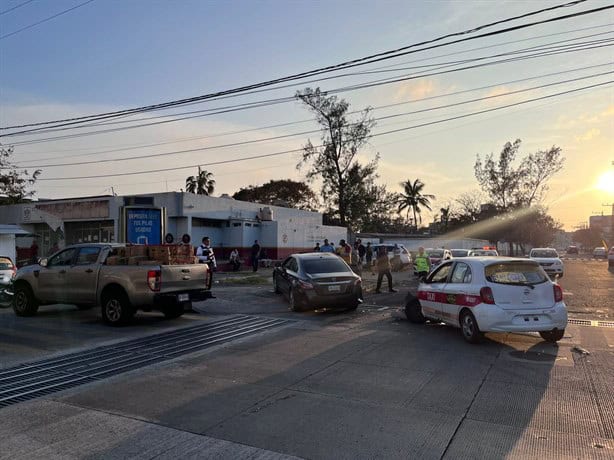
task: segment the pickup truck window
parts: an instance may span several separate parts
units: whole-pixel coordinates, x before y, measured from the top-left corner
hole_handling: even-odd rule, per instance
[[[76,265],[89,265],[93,264],[97,262],[98,258],[101,248],[97,247],[84,247],[79,249],[79,253],[77,258]]]
[[[76,253],[76,248],[69,248],[59,253],[52,257],[48,260],[47,267],[62,266],[67,266],[71,265],[73,260]]]

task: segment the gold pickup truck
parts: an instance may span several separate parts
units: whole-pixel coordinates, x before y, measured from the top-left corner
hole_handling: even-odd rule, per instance
[[[167,318],[178,318],[194,302],[211,298],[209,267],[205,264],[165,265],[147,261],[145,265],[107,265],[107,259],[123,245],[99,243],[68,246],[47,259],[41,259],[39,263],[21,268],[15,276],[13,284],[13,310],[17,316],[34,316],[40,304],[75,304],[80,310],[100,306],[104,322],[110,325],[121,325],[130,320],[138,310],[150,311],[155,310],[162,311]]]

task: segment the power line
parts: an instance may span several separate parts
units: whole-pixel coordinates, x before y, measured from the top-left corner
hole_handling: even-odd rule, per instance
[[[196,136],[184,138],[179,138],[167,141],[147,144],[132,144],[125,146],[121,146],[108,150],[98,150],[94,152],[56,157],[51,156],[32,160],[27,160],[17,163],[21,167],[24,165],[52,159],[61,159],[97,155],[122,151],[134,150],[196,140],[202,140],[246,133],[289,126],[299,124],[303,124],[314,120],[311,118],[306,119],[241,130],[230,131],[204,136]],[[612,66],[612,62],[569,69],[525,78],[494,83],[489,85],[447,93],[430,96],[423,98],[372,107],[377,110],[403,105],[422,102],[479,91],[505,85],[509,85],[533,80],[566,74],[574,73],[579,71]],[[45,152],[48,153],[62,153],[68,151],[82,151],[88,149],[80,149],[64,150],[53,152]],[[22,155],[31,155],[35,152],[17,152]],[[361,111],[351,111],[347,114],[354,114]]]
[[[610,44],[596,44],[594,45],[576,49],[565,49],[558,51],[550,51],[537,53],[533,55],[521,56],[514,57],[457,68],[426,73],[410,74],[408,76],[400,78],[389,78],[325,91],[326,94],[334,94],[361,89],[365,89],[378,86],[403,82],[424,77],[449,74],[450,73],[523,60],[536,58],[570,52],[584,51],[612,45]],[[43,142],[112,133],[131,129],[164,124],[191,119],[233,112],[242,108],[230,108],[202,114],[182,117],[166,120],[108,129],[87,132],[11,143],[15,146],[34,144]],[[258,107],[263,107],[287,101],[288,97],[275,100],[263,101],[250,106],[249,108]],[[0,137],[7,137],[21,134],[19,132],[0,135]],[[58,130],[73,129],[66,127],[64,128],[57,128]],[[41,128],[49,131],[56,128]],[[606,42],[612,42],[612,39],[607,39]],[[484,58],[475,58],[475,60],[481,60]]]
[[[201,163],[192,165],[143,171],[118,173],[102,175],[65,177],[39,178],[38,181],[48,181],[67,180],[88,179],[125,176],[189,169],[201,166],[209,166],[232,163],[256,159],[278,156],[303,151],[303,148],[299,148],[278,152],[219,161],[206,163]],[[497,107],[469,113],[464,115],[457,116],[397,129],[374,134],[371,138],[423,127],[448,122],[453,120],[465,118],[537,101],[551,98],[584,90],[612,84],[614,80],[599,83],[552,94],[526,100]],[[321,145],[315,146],[315,148],[324,147]]]
[[[8,13],[15,10],[32,2],[34,0],[26,0],[26,1],[19,4],[13,7],[0,12],[0,16]]]
[[[118,158],[51,164],[46,164],[30,166],[37,169],[44,168],[87,165],[107,163],[133,160],[138,159],[149,159],[187,153],[191,153],[252,144],[318,133],[322,131],[319,129],[308,131],[237,142],[222,145],[202,147],[191,149],[153,154],[149,154],[129,157],[125,156]],[[377,121],[394,118],[453,107],[481,101],[493,99],[557,85],[575,82],[582,80],[608,75],[614,73],[614,71],[610,71],[597,74],[575,78],[508,92],[444,105],[407,112],[379,117],[374,119]]]
[[[337,64],[266,81],[198,96],[124,110],[43,122],[32,123],[0,128],[1,129],[12,129],[90,119],[98,119],[139,112],[165,107],[171,107],[197,101],[210,99],[222,95],[242,93],[248,90],[331,72],[343,69],[394,58],[405,55],[486,37],[493,36],[543,24],[559,21],[594,13],[614,8],[614,5],[610,5],[520,25],[455,40],[414,50],[414,48],[438,42],[449,38],[462,36],[501,24],[514,21],[557,9],[570,7],[584,2],[587,0],[576,0],[570,2],[538,10],[486,24],[470,29],[445,35],[432,39],[348,61]]]
[[[83,6],[90,3],[95,0],[88,0],[68,9],[62,11],[44,19],[31,24],[8,34],[0,36],[0,40],[4,39],[19,33],[51,20]]]

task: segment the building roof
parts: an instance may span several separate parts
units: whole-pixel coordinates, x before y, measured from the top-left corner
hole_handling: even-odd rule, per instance
[[[26,235],[30,234],[31,233],[23,229],[16,225],[8,224],[0,224],[0,234]]]

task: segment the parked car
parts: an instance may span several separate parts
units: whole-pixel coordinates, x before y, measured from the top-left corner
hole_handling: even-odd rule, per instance
[[[593,251],[593,257],[596,258],[601,258],[606,259],[608,256],[608,252],[606,248],[604,247],[595,247]]]
[[[330,253],[306,253],[304,254],[293,254],[276,266],[273,272],[273,288],[275,293],[281,293],[287,296],[292,311],[302,311],[319,307],[341,308],[355,310],[362,301],[362,281],[340,257]]]
[[[569,246],[568,247],[566,250],[566,254],[578,254],[579,252],[578,247],[573,245]]]
[[[608,254],[608,267],[610,268],[614,268],[614,246],[612,246],[609,251]]]
[[[384,243],[386,244],[374,244],[372,245],[374,257],[374,260],[377,256],[379,248],[385,247],[389,258],[391,262],[392,270],[395,271],[399,271],[408,266],[412,264],[412,257],[409,251],[401,244],[396,244],[397,247],[396,250],[399,256],[398,261],[395,258],[395,244]]]
[[[69,246],[46,259],[41,259],[38,264],[23,267],[16,274],[13,285],[14,292],[13,309],[17,316],[34,316],[41,304],[63,303],[76,305],[80,310],[100,305],[104,322],[110,325],[120,325],[132,318],[138,309],[162,311],[167,318],[180,317],[192,300],[203,300],[210,297],[209,284],[209,270],[207,264],[171,265],[161,265],[153,260],[144,265],[107,265],[107,258],[123,245],[98,243]]]
[[[9,288],[12,282],[16,272],[16,268],[11,258],[7,256],[0,256],[0,306],[10,306],[12,299],[12,292],[10,292]]]
[[[538,262],[549,276],[557,276],[562,279],[564,272],[564,265],[556,250],[552,248],[534,248],[530,251],[529,258]]]
[[[439,265],[443,261],[452,259],[452,254],[449,249],[444,249],[426,248],[425,251],[429,258],[431,269]]]
[[[497,251],[492,249],[474,249],[469,252],[468,256],[473,257],[495,257],[499,256],[499,255]]]
[[[453,258],[463,257],[467,257],[469,254],[470,250],[466,249],[450,249],[450,251],[452,255]]]
[[[484,332],[538,332],[545,341],[555,342],[563,338],[567,322],[567,310],[563,298],[562,288],[551,280],[537,262],[528,259],[496,257],[477,257],[445,261],[427,277],[426,281],[419,285],[418,296],[408,296],[405,309],[408,320],[415,323],[424,323],[427,319],[445,323],[460,328],[463,336],[470,343],[479,342]]]

